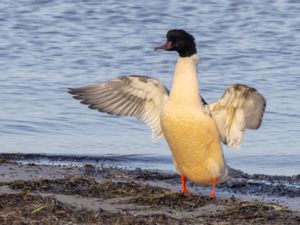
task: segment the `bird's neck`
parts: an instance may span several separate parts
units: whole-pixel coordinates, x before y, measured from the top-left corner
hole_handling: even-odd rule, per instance
[[[179,57],[177,62],[176,64],[173,83],[170,95],[170,100],[175,100],[180,102],[181,103],[186,103],[188,104],[193,103],[200,104],[200,100],[198,87],[197,72],[198,57],[197,54],[195,54],[189,57]]]

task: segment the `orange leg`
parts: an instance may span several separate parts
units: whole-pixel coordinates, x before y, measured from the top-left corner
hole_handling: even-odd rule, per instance
[[[212,181],[212,189],[210,195],[211,198],[215,198],[215,189],[217,182],[217,178],[213,178]]]
[[[187,180],[185,176],[182,175],[181,178],[182,186],[181,190],[184,195],[186,195],[190,192],[189,191],[186,186],[186,180]]]

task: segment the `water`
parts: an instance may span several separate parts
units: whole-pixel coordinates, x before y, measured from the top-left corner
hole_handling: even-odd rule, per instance
[[[143,123],[132,118],[119,118],[105,115],[88,109],[71,98],[65,89],[111,79],[120,75],[141,74],[153,76],[160,79],[170,88],[174,66],[177,57],[175,53],[163,52],[154,52],[153,48],[165,42],[165,32],[172,28],[184,28],[195,36],[201,60],[199,67],[199,76],[201,92],[207,102],[211,102],[219,98],[223,93],[225,87],[233,83],[243,83],[256,87],[267,99],[267,108],[262,127],[256,131],[248,131],[240,151],[224,148],[225,155],[230,166],[252,173],[282,174],[291,175],[300,173],[300,113],[300,2],[279,0],[255,1],[182,1],[176,0],[169,2],[157,1],[104,1],[90,0],[86,1],[52,0],[36,1],[32,0],[16,1],[1,0],[0,7],[0,134],[1,152],[97,155],[135,155],[135,165],[165,169],[172,169],[169,150],[163,140],[152,143],[150,131]],[[134,159],[127,164],[132,165]]]

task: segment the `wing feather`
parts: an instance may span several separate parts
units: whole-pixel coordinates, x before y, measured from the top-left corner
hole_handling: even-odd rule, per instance
[[[160,125],[160,115],[162,108],[167,101],[169,92],[159,80],[145,76],[133,75],[131,76],[122,76],[116,79],[106,82],[78,88],[70,88],[68,92],[73,95],[75,99],[81,100],[81,103],[88,105],[90,109],[95,109],[101,112],[119,116],[132,116],[144,121],[152,130],[152,136],[154,140],[162,136],[162,131]]]
[[[266,105],[266,101],[264,97],[255,89],[244,85],[236,84],[231,86],[226,89],[224,95],[217,101],[209,105],[205,106],[214,120],[218,128],[222,141],[229,146],[237,148],[239,147],[243,139],[246,129],[258,129],[261,125]]]

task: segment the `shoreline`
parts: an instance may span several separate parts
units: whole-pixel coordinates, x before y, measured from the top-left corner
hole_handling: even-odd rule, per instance
[[[48,157],[44,155],[36,154],[25,155],[21,154],[0,154],[0,206],[0,224],[11,224],[21,218],[29,224],[38,224],[39,219],[47,217],[48,224],[58,224],[73,221],[73,224],[144,224],[193,224],[197,223],[212,224],[300,224],[300,175],[288,176],[249,175],[237,170],[230,169],[231,180],[217,186],[216,192],[217,198],[211,200],[208,196],[211,187],[187,183],[191,192],[189,196],[184,196],[179,193],[180,187],[180,181],[178,175],[170,172],[151,170],[118,168],[102,164],[96,166],[89,163],[82,163],[78,165],[58,165],[66,159],[61,156],[54,164],[46,164],[34,163],[35,159],[38,163],[39,156]],[[57,212],[63,213],[63,217],[55,222],[55,218],[60,218]],[[9,206],[14,200],[18,207]],[[53,159],[48,161],[54,161],[54,156],[49,156]],[[6,217],[9,212],[11,217]]]

